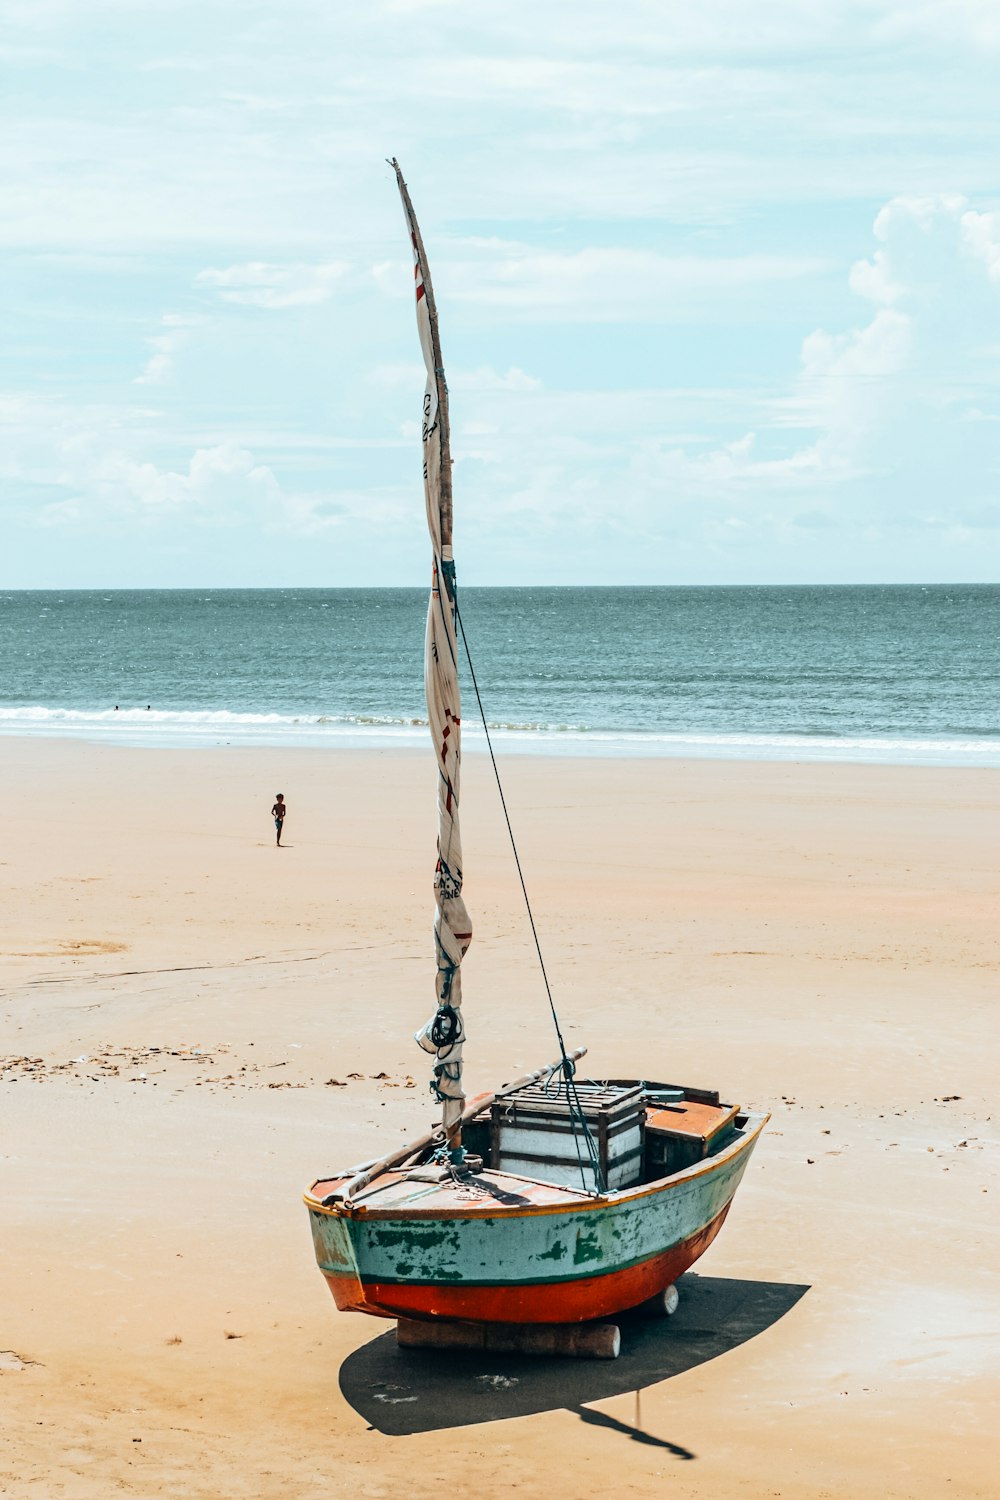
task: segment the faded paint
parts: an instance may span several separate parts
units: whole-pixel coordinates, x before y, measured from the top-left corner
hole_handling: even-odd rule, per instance
[[[321,1181],[308,1196],[317,1261],[340,1307],[380,1315],[522,1322],[574,1321],[620,1311],[662,1291],[702,1254],[721,1226],[766,1116],[748,1118],[745,1133],[712,1156],[662,1180],[598,1197],[500,1172],[486,1171],[459,1184],[450,1178],[433,1185],[415,1182],[404,1172],[388,1173],[352,1202],[320,1202],[340,1180]]]
[[[369,1283],[362,1287],[359,1281],[327,1275],[327,1280],[338,1307],[388,1318],[399,1317],[502,1323],[571,1323],[612,1315],[644,1302],[674,1283],[703,1253],[718,1232],[728,1212],[729,1203],[716,1218],[688,1240],[633,1267],[607,1274],[526,1285],[483,1286],[406,1283],[389,1284]]]
[[[377,1221],[362,1217],[314,1215],[320,1269],[339,1275],[344,1264],[343,1227],[347,1227],[361,1281],[388,1284],[400,1279],[399,1263],[412,1264],[414,1279],[492,1285],[566,1280],[567,1272],[553,1269],[561,1257],[556,1246],[573,1246],[572,1261],[578,1275],[615,1271],[637,1263],[683,1241],[715,1217],[734,1192],[744,1169],[747,1152],[720,1162],[717,1171],[677,1180],[663,1193],[631,1201],[623,1196],[582,1211],[505,1218],[501,1208],[495,1216],[448,1219],[446,1229],[439,1223],[430,1231],[426,1221]],[[325,1253],[327,1224],[334,1227],[331,1257]],[[503,1228],[498,1240],[494,1228]]]
[[[379,1218],[363,1205],[314,1206],[312,1217],[318,1263],[340,1307],[386,1316],[453,1317],[485,1321],[571,1321],[621,1310],[661,1291],[701,1255],[722,1224],[764,1120],[756,1121],[746,1136],[712,1157],[661,1182],[595,1199],[489,1172],[480,1175],[480,1192],[463,1200],[452,1183],[437,1191],[438,1201],[448,1204],[448,1218],[429,1218],[422,1184],[418,1216],[390,1202],[407,1199],[412,1185],[401,1175],[379,1193]],[[538,1204],[542,1211],[525,1211],[525,1204]]]
[[[586,1231],[578,1231],[574,1253],[574,1264],[578,1265],[593,1261],[602,1262],[605,1258],[596,1227],[589,1227]]]

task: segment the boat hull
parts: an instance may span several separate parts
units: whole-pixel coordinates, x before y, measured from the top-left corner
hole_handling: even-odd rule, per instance
[[[704,1253],[721,1228],[765,1118],[756,1117],[735,1141],[718,1154],[658,1182],[592,1199],[579,1195],[571,1202],[546,1202],[543,1193],[526,1191],[519,1201],[486,1208],[481,1204],[395,1212],[337,1202],[325,1207],[307,1194],[317,1261],[339,1308],[381,1316],[500,1323],[570,1323],[610,1315],[640,1304],[674,1282]]]
[[[599,1275],[554,1282],[452,1285],[440,1283],[361,1282],[359,1278],[323,1272],[338,1308],[392,1318],[404,1317],[416,1320],[451,1320],[524,1324],[574,1323],[607,1316],[638,1305],[674,1283],[704,1252],[720,1230],[729,1208],[728,1203],[710,1224],[680,1244],[637,1265]]]

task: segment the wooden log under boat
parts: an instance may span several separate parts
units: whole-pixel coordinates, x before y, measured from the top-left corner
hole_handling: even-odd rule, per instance
[[[616,1324],[603,1322],[575,1324],[492,1324],[442,1321],[430,1322],[400,1319],[397,1324],[397,1342],[400,1347],[456,1350],[481,1350],[496,1353],[515,1353],[549,1356],[613,1359],[619,1356],[621,1345],[620,1330]]]

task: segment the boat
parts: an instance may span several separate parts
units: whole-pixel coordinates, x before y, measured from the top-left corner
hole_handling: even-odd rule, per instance
[[[399,165],[392,160],[413,250],[418,331],[427,374],[422,413],[424,489],[433,560],[425,645],[425,680],[429,725],[437,762],[438,836],[435,875],[435,1012],[415,1038],[434,1059],[431,1086],[441,1117],[425,1134],[357,1166],[318,1177],[305,1194],[318,1266],[340,1309],[398,1320],[400,1342],[615,1355],[619,1329],[601,1321],[640,1306],[668,1314],[677,1305],[676,1281],[716,1239],[768,1115],[725,1102],[715,1090],[640,1078],[582,1078],[577,1067],[587,1049],[566,1050],[533,918],[531,922],[555,1026],[559,1054],[552,1062],[469,1102],[463,1084],[464,1025],[460,966],[473,934],[463,895],[463,864],[459,822],[461,719],[458,672],[459,639],[467,646],[459,608],[453,548],[449,414],[436,308],[423,242]]]

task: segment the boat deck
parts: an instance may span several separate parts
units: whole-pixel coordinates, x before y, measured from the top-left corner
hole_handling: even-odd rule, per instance
[[[488,1147],[483,1169],[456,1177],[448,1167],[427,1161],[384,1172],[345,1203],[341,1197],[354,1172],[317,1180],[307,1198],[322,1206],[337,1204],[338,1211],[374,1217],[461,1217],[542,1212],[565,1211],[593,1204],[596,1196],[584,1189],[543,1180],[541,1166],[537,1178],[490,1168]],[[602,1197],[640,1194],[653,1185],[718,1153],[741,1132],[745,1119],[736,1107],[719,1102],[717,1095],[703,1095],[664,1102],[653,1100],[646,1104],[644,1126],[644,1169],[639,1182]]]
[[[355,1196],[352,1202],[354,1209],[374,1214],[426,1214],[431,1219],[451,1215],[494,1214],[498,1207],[507,1210],[546,1208],[571,1208],[590,1202],[592,1194],[488,1169],[474,1174],[465,1174],[457,1182],[447,1169],[418,1167],[410,1170],[387,1172]],[[318,1181],[309,1194],[320,1201],[343,1190],[352,1174],[340,1178]]]

